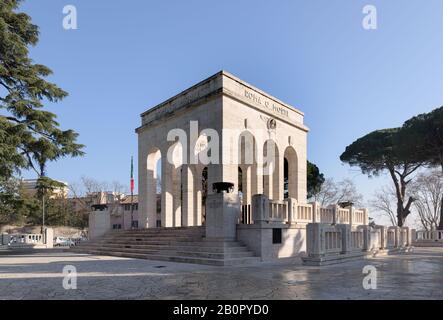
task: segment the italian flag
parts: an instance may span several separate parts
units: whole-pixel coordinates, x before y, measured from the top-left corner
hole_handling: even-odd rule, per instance
[[[130,186],[131,194],[134,190],[134,184],[133,169],[133,158],[131,155],[131,165],[130,180]]]

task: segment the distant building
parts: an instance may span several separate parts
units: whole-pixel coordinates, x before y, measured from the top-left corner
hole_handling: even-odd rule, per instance
[[[61,187],[57,187],[52,190],[50,195],[49,196],[50,199],[64,199],[68,198],[69,188],[68,189],[68,184],[65,182],[54,180],[56,181],[63,184],[65,186]],[[21,185],[24,191],[30,195],[32,196],[36,194],[37,192],[37,187],[38,179],[22,179],[21,181]]]

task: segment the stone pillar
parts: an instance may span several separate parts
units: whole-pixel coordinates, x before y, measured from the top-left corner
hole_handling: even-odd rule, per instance
[[[263,180],[262,173],[260,170],[256,170],[259,168],[255,162],[251,167],[251,202],[252,200],[252,196],[256,194],[263,194]]]
[[[284,160],[283,156],[278,156],[278,154],[277,153],[276,157],[274,174],[273,175],[273,200],[283,200],[284,196]]]
[[[181,183],[181,166],[177,168],[173,167],[171,171],[172,171],[172,185],[173,193],[172,191],[173,197],[173,226],[176,227],[181,227],[182,225],[182,204]]]
[[[312,204],[313,216],[313,223],[320,223],[321,221],[319,214],[319,210],[320,206],[318,202],[314,202],[310,204]]]
[[[298,204],[297,200],[293,198],[289,198],[287,199],[288,215],[288,223],[291,224],[296,224],[297,220],[297,216]]]
[[[393,228],[395,232],[395,247],[397,248],[401,247],[400,238],[400,229],[399,227],[395,227]]]
[[[138,205],[139,221],[139,228],[147,228],[149,219],[148,214],[148,203],[147,176],[148,172],[147,171],[147,155],[143,151],[139,145],[138,168],[138,186],[139,198],[138,196],[139,201]]]
[[[414,242],[415,242],[417,238],[417,234],[416,229],[411,229],[410,234],[410,241],[409,245],[412,246]]]
[[[162,186],[162,192],[161,196],[162,198],[161,213],[162,227],[173,227],[173,183],[172,179],[173,171],[173,165],[168,162],[167,156],[162,156],[161,160],[162,162],[162,176],[161,180]],[[166,152],[161,154],[167,154]]]
[[[250,166],[243,166],[241,167],[242,171],[242,183],[243,191],[242,189],[243,196],[243,200],[242,204],[244,205],[251,204],[252,196],[252,191],[251,193],[252,187],[252,181],[251,177],[252,173],[252,167]]]
[[[194,215],[194,179],[192,171],[190,166],[186,164],[182,166],[182,177],[183,195],[182,193],[183,201],[182,199],[183,220],[182,222],[183,226],[193,226],[197,224],[195,224]]]
[[[142,192],[146,192],[143,198],[147,200],[142,202],[143,206],[142,208],[138,208],[146,212],[142,212],[143,217],[140,225],[138,226],[141,228],[155,228],[157,225],[157,178],[156,180],[157,173],[153,169],[144,170],[147,179],[144,179],[145,183],[139,193]],[[143,185],[139,185],[139,189],[140,187]]]
[[[252,218],[254,222],[254,224],[260,224],[269,222],[269,200],[267,196],[262,194],[257,194],[252,197],[252,203],[251,207],[252,213]]]
[[[374,227],[379,230],[380,230],[380,247],[379,249],[383,250],[387,249],[387,228],[386,226],[382,226],[378,225]]]
[[[351,226],[348,224],[339,224],[335,226],[341,231],[342,245],[342,252],[340,253],[344,254],[349,253],[351,250]]]
[[[220,193],[214,193],[207,196],[206,206],[208,210],[206,212],[206,238],[227,241],[236,239],[236,228],[240,215],[240,207],[238,193],[230,193],[222,192]]]
[[[333,219],[332,224],[334,224],[334,225],[338,223],[338,216],[339,208],[341,208],[337,205],[334,205],[333,210]]]
[[[370,238],[371,236],[370,231],[370,227],[366,225],[364,226],[360,226],[359,228],[363,230],[363,251],[368,251],[371,249],[370,246]]]
[[[194,203],[193,218],[194,226],[198,226],[202,224],[203,207],[202,202],[202,194],[203,190],[202,185],[202,175],[203,167],[201,166],[195,166],[195,170],[196,174],[194,177],[194,192],[193,199]],[[208,186],[208,193],[210,188]],[[209,171],[208,174],[209,176]]]
[[[309,223],[306,227],[306,235],[307,239],[306,243],[308,256],[312,258],[316,258],[324,256],[325,240],[323,235],[323,231],[322,229],[323,225],[318,223]]]
[[[354,219],[354,210],[355,210],[353,206],[351,206],[353,205],[349,206],[349,223],[351,226],[352,227]]]
[[[53,240],[54,236],[53,229],[51,228],[45,228],[44,232],[44,236],[46,248],[53,248]]]

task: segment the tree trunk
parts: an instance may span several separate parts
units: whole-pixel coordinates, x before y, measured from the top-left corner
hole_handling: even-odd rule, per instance
[[[443,197],[442,195],[440,210],[440,220],[438,228],[438,230],[443,230]]]
[[[440,213],[440,219],[439,223],[438,230],[443,230],[443,194],[441,198]],[[442,174],[443,172],[443,161],[441,161],[441,162]]]

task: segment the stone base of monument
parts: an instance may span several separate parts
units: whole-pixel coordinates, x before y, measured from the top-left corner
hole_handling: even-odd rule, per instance
[[[413,247],[404,247],[400,248],[394,248],[365,251],[352,252],[339,254],[331,254],[322,256],[314,257],[313,256],[307,257],[309,256],[302,257],[303,263],[304,265],[313,266],[321,266],[335,264],[343,263],[355,260],[360,260],[400,253],[405,253],[412,252]]]
[[[233,240],[207,239],[205,236],[206,231],[204,226],[197,227],[161,228],[155,228],[109,232],[103,236],[91,241],[82,242],[80,245],[69,248],[70,252],[99,255],[113,256],[142,259],[211,265],[217,266],[242,265],[259,262],[259,258],[255,257],[253,253],[243,244]]]
[[[321,266],[335,264],[343,263],[354,260],[359,260],[372,257],[372,254],[369,252],[352,252],[354,253],[340,254],[334,254],[316,257],[302,257],[303,263],[304,265],[313,266]]]

